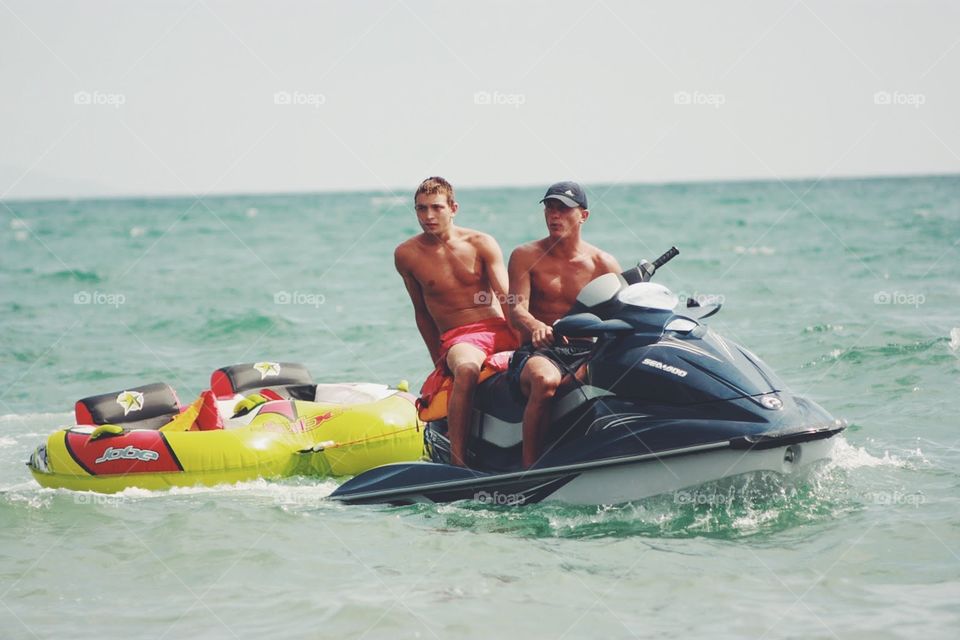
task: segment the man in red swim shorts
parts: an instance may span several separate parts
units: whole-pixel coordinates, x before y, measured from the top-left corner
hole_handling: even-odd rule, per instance
[[[517,338],[504,318],[500,302],[506,300],[507,275],[501,251],[496,241],[487,234],[454,225],[453,220],[459,209],[451,184],[438,176],[422,181],[415,194],[415,211],[423,232],[401,243],[395,250],[395,263],[413,303],[417,326],[430,353],[432,362],[439,370],[445,368],[454,375],[447,414],[452,464],[466,467],[466,446],[474,393],[480,369],[487,357],[496,352],[514,349],[518,346]]]

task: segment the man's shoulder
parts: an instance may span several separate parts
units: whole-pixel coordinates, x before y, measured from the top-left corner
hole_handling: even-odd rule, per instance
[[[408,238],[397,245],[396,250],[398,251],[403,250],[407,250],[415,247],[420,244],[422,235],[424,234],[420,233],[415,235]]]
[[[478,230],[462,227],[457,227],[458,239],[472,244],[476,246],[488,246],[491,244],[496,244],[495,238],[489,234]]]
[[[416,258],[422,249],[421,233],[402,242],[395,248],[394,253],[395,260],[398,264],[403,263]]]
[[[493,253],[500,254],[499,245],[496,239],[490,234],[477,230],[460,227],[458,229],[458,240],[469,245],[480,254],[485,257],[489,257]]]
[[[613,255],[595,246],[585,242],[587,253],[592,259],[595,265],[599,268],[605,268],[611,270],[619,270],[619,263]]]
[[[532,241],[518,246],[512,251],[511,256],[515,256],[519,258],[536,258],[545,253],[549,247],[547,243],[550,239],[548,238]]]

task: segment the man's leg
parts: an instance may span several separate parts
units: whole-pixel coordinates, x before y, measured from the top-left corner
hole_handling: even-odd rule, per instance
[[[556,365],[547,358],[534,355],[529,358],[520,375],[520,388],[528,398],[523,417],[523,467],[528,468],[534,464],[540,456],[549,421],[549,403],[554,396],[562,378],[561,372]]]
[[[451,347],[447,355],[446,364],[455,377],[448,404],[448,435],[451,446],[451,463],[458,466],[466,466],[466,452],[474,394],[481,367],[486,358],[485,352],[472,344],[460,343]]]

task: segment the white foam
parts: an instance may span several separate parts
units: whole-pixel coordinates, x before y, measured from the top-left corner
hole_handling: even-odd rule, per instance
[[[0,423],[13,422],[32,422],[36,421],[51,422],[55,422],[59,424],[73,423],[74,418],[73,413],[64,413],[43,413],[21,414],[4,414],[0,415]]]
[[[31,481],[24,482],[4,487],[0,487],[0,493],[5,493],[26,490],[37,491],[35,490],[51,492],[55,491],[51,489],[44,489],[31,480]]]
[[[757,247],[755,246],[748,247],[738,246],[733,249],[736,254],[759,255],[769,256],[774,255],[775,251],[772,247],[764,246]]]
[[[4,448],[16,445],[17,441],[16,439],[2,436],[0,436],[0,448]]]
[[[301,502],[303,497],[308,496],[315,498],[325,498],[337,488],[338,484],[334,480],[326,479],[316,484],[302,485],[290,485],[262,479],[210,486],[176,487],[164,490],[150,490],[132,487],[123,490],[113,495],[126,498],[155,498],[175,496],[211,494],[244,493],[260,496],[273,497],[279,502],[285,498],[290,498],[290,502]]]
[[[31,508],[37,509],[48,508],[52,502],[52,496],[39,493],[23,494],[12,493],[8,498],[10,503],[22,503]]]
[[[902,468],[908,466],[905,461],[885,451],[882,459],[874,456],[861,447],[853,446],[842,437],[835,437],[834,441],[831,459],[826,468],[838,468],[847,470],[863,468],[890,466]]]
[[[952,328],[950,332],[950,337],[949,348],[953,351],[960,351],[960,328]]]

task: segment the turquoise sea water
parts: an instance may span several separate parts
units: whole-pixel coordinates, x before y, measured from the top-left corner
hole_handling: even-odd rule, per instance
[[[162,493],[133,490],[112,497],[39,489],[23,464],[34,445],[69,420],[75,399],[143,382],[168,381],[188,400],[206,386],[211,371],[224,364],[264,359],[303,361],[320,381],[422,382],[430,366],[401,283],[392,266],[392,248],[417,230],[409,194],[373,193],[5,203],[0,208],[0,512],[0,638],[205,637],[623,637],[670,636],[832,638],[956,637],[960,616],[960,178],[931,178],[670,185],[593,185],[585,237],[627,264],[677,245],[682,252],[656,279],[676,292],[725,303],[710,325],[761,355],[790,384],[853,424],[836,446],[834,463],[793,484],[759,476],[613,508],[494,508],[472,503],[401,508],[337,506],[324,500],[337,482],[304,478]],[[495,234],[505,252],[544,233],[538,188],[462,190],[459,223]]]

